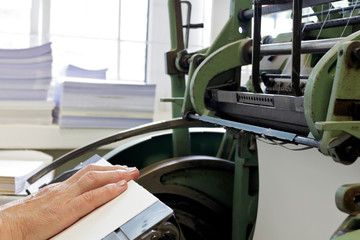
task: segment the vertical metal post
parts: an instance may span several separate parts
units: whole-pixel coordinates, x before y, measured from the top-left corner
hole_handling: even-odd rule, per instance
[[[259,70],[260,72],[260,54],[261,32],[261,23],[262,7],[260,2],[259,4],[259,0],[255,0],[254,3],[254,26],[253,35],[252,66],[252,83],[255,92],[260,93],[262,92],[259,82],[260,75]]]
[[[171,50],[183,50],[184,48],[183,32],[182,27],[181,4],[179,0],[169,0],[168,3],[169,14],[170,30],[171,46]]]
[[[189,129],[187,128],[180,128],[178,129],[173,129],[172,141],[173,143],[173,153],[174,157],[190,155],[191,153],[191,149]],[[175,75],[171,77],[172,93],[172,97],[182,97],[184,96],[185,88],[185,80],[180,76]],[[174,118],[181,117],[181,112],[182,106],[177,104],[175,101],[172,105],[172,117]]]
[[[292,90],[294,95],[299,96],[303,95],[301,90],[300,88],[300,84],[301,54],[301,45],[302,31],[301,27],[302,15],[302,0],[293,0],[293,23],[292,46]]]
[[[188,1],[181,1],[181,3],[183,3],[187,5],[187,10],[186,27],[185,44],[185,48],[188,48],[189,42],[190,27],[191,21],[191,16],[192,6],[190,2]]]
[[[233,208],[232,231],[232,240],[247,240],[252,239],[252,233],[253,235],[256,220],[258,204],[259,180],[257,150],[255,137],[250,135],[240,135],[237,150],[237,154],[235,158],[234,191],[233,192]]]
[[[181,5],[180,0],[168,0],[169,18],[170,25],[171,47],[171,51],[178,52],[184,49],[183,28],[182,20]],[[182,129],[174,129],[172,137],[173,147],[173,153],[174,157],[181,156],[190,155],[191,151],[190,142],[189,130],[186,128]],[[184,97],[185,89],[185,74],[180,72],[178,73],[170,75],[172,92],[172,97]],[[181,117],[181,106],[174,103],[172,105],[172,118]]]
[[[216,157],[230,160],[233,155],[235,147],[236,147],[237,140],[237,136],[230,132],[231,131],[226,131],[224,134],[222,141],[217,153]]]

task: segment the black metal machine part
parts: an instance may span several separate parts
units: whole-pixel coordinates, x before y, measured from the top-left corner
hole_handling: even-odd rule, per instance
[[[258,126],[276,129],[295,133],[303,136],[307,136],[309,132],[304,115],[303,101],[303,97],[299,97],[279,95],[241,92],[212,89],[208,91],[207,107],[222,117],[226,119],[252,124]]]

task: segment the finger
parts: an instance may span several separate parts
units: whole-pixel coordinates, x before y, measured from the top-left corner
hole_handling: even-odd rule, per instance
[[[90,171],[110,171],[122,169],[127,169],[127,166],[115,165],[108,166],[104,166],[91,164],[81,169],[66,181],[67,183],[71,184],[77,181],[85,174]]]
[[[135,168],[129,168],[125,170],[122,169],[113,171],[93,171],[85,173],[80,179],[71,186],[69,190],[74,194],[71,195],[76,196],[84,193],[111,183],[116,183],[122,180],[128,181],[137,179],[139,175],[139,171]]]
[[[69,202],[69,211],[72,211],[67,215],[74,216],[74,221],[76,221],[80,218],[86,215],[95,209],[113,199],[122,193],[127,189],[127,182],[124,180],[116,183],[106,185],[102,187],[86,192]]]

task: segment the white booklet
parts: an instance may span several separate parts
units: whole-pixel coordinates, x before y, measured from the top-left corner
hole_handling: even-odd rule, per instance
[[[120,233],[118,234],[126,235],[127,239],[134,239],[147,231],[152,227],[163,220],[170,217],[174,211],[161,202],[153,195],[133,180],[128,182],[128,189],[123,193],[114,199],[98,208],[78,221],[68,228],[56,235],[50,239],[57,240],[67,240],[71,239],[84,240],[99,240],[104,238],[115,231]],[[107,163],[107,160],[100,160],[101,164]]]

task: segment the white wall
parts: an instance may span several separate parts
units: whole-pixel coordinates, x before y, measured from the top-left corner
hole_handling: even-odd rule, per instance
[[[360,161],[348,166],[341,165],[335,162],[329,157],[323,155],[315,149],[300,151],[291,151],[278,146],[273,146],[258,141],[259,157],[260,185],[260,195],[257,224],[255,233],[254,240],[272,239],[281,240],[295,240],[312,239],[316,240],[329,239],[347,215],[343,213],[336,208],[335,201],[335,191],[342,185],[350,183],[360,183]],[[296,146],[288,145],[292,148],[297,148]]]

